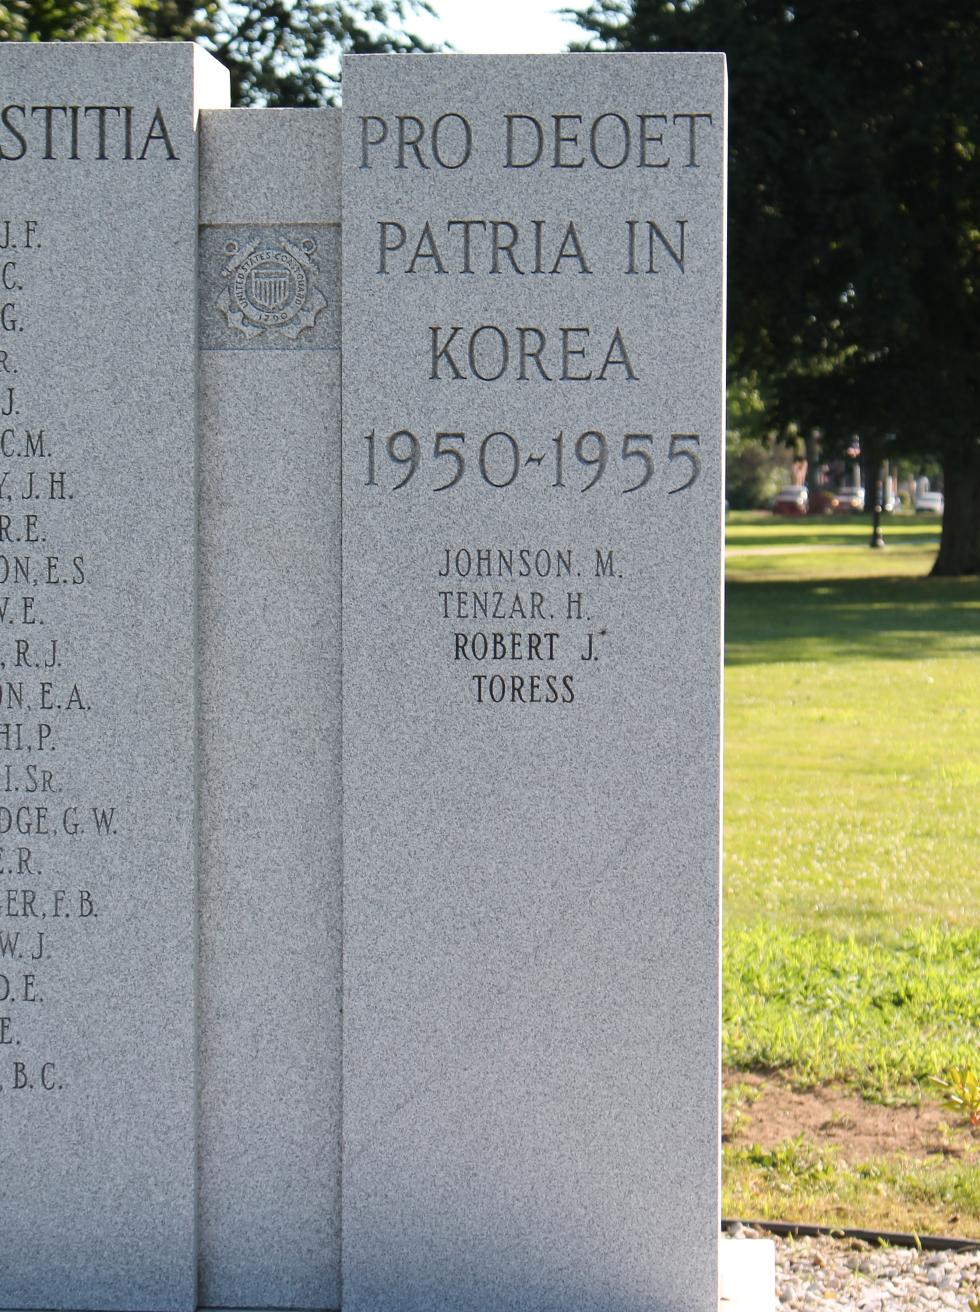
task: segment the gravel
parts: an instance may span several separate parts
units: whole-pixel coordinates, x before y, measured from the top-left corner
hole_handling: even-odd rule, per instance
[[[946,1308],[967,1312],[974,1298],[976,1312],[980,1312],[980,1251],[931,1251],[874,1245],[860,1240],[819,1237],[784,1238],[743,1227],[734,1229],[733,1236],[774,1238],[776,1247],[776,1289],[778,1309],[794,1309],[798,1312],[907,1312],[942,1312]]]

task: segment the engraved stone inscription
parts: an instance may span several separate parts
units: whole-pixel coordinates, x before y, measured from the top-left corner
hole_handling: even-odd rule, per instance
[[[28,1146],[5,1181],[0,1307],[189,1312],[196,1306],[196,743],[196,377],[197,107],[227,98],[227,77],[213,60],[189,45],[25,42],[0,44],[0,585],[0,1142]]]
[[[718,894],[723,398],[725,71],[721,55],[591,55],[521,59],[432,55],[422,61],[353,56],[345,63],[344,278],[344,1101],[343,1254],[345,1312],[589,1309],[604,1312],[648,1305],[689,1312],[717,1309]]]
[[[200,341],[202,350],[280,349],[340,349],[339,292],[340,260],[339,225],[306,224],[272,227],[210,225],[202,229],[200,247]]]
[[[5,298],[0,315],[0,338],[11,343],[0,351],[0,377],[10,380],[0,392],[0,540],[0,879],[0,1095],[41,1096],[61,1093],[76,1074],[64,1059],[57,1037],[66,1017],[57,1015],[64,990],[58,963],[85,952],[87,936],[95,932],[102,898],[89,887],[66,887],[65,870],[76,862],[89,871],[89,884],[100,863],[98,847],[115,839],[123,822],[121,806],[98,793],[98,777],[65,767],[92,729],[84,725],[97,710],[97,692],[76,668],[71,633],[98,565],[80,543],[73,510],[76,497],[90,495],[77,468],[64,467],[71,444],[44,413],[44,385],[34,362],[38,324],[33,293],[39,255],[55,256],[44,219],[9,214],[0,218],[0,278]],[[53,1013],[49,1024],[40,1028],[34,1023],[42,1008]]]

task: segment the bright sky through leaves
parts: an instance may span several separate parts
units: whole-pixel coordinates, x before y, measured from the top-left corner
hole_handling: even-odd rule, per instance
[[[562,17],[556,11],[564,0],[432,0],[439,19],[420,14],[412,16],[410,27],[417,35],[430,42],[445,41],[458,51],[468,53],[543,53],[565,50],[571,40],[582,39],[585,34],[576,24]]]

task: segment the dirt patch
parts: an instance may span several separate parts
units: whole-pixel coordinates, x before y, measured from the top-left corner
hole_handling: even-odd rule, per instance
[[[928,1099],[917,1106],[884,1106],[870,1102],[838,1086],[828,1085],[806,1090],[795,1089],[787,1079],[778,1075],[760,1075],[726,1072],[723,1126],[723,1142],[743,1146],[755,1143],[766,1149],[800,1136],[809,1143],[836,1147],[844,1161],[851,1165],[876,1157],[903,1156],[917,1158],[943,1156],[952,1159],[980,1161],[980,1132],[964,1124],[954,1111]]]

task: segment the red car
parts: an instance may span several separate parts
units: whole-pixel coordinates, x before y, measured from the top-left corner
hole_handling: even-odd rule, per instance
[[[774,499],[772,506],[772,514],[796,517],[805,517],[808,512],[808,493],[805,486],[791,486],[780,491]]]

